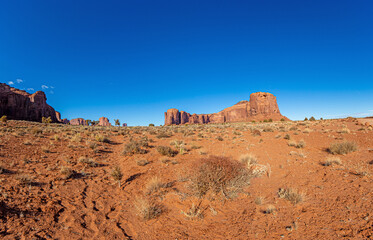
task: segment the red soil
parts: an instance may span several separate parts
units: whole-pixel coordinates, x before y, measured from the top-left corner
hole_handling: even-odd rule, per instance
[[[329,120],[312,122],[296,122],[257,124],[205,125],[147,128],[108,128],[38,124],[20,121],[9,121],[7,125],[0,127],[0,163],[4,170],[0,175],[0,237],[6,239],[189,239],[280,239],[368,239],[373,237],[373,132],[371,127],[363,126],[353,121]],[[193,162],[209,155],[226,156],[238,161],[241,154],[251,153],[256,156],[259,164],[266,166],[268,172],[251,180],[251,184],[235,199],[205,197],[201,198],[192,195],[188,187],[188,178]],[[139,140],[143,135],[155,141],[149,143],[148,153],[125,156],[121,154],[124,146],[131,138]],[[159,204],[162,212],[151,220],[142,219],[134,204],[139,197]],[[164,163],[156,149],[160,145],[169,146],[172,140],[182,140],[185,144],[185,154],[179,154]],[[358,145],[358,150],[344,155],[332,155],[327,150],[332,142],[353,141]],[[304,200],[296,205],[278,196],[279,188],[293,188],[304,194]],[[165,184],[150,194],[146,194],[146,185],[155,175]],[[112,168],[119,165],[123,174],[120,188],[111,175]],[[307,145],[300,149],[288,145],[289,141],[283,138],[287,133],[297,142],[302,139]],[[202,217],[188,218],[185,213],[193,206],[199,206]],[[343,164],[327,166],[322,165],[327,157],[338,156]],[[81,156],[90,158],[100,165],[92,167],[78,161]],[[172,131],[172,137],[157,139],[155,131]],[[71,178],[66,179],[61,170],[64,166],[76,171]],[[101,134],[111,139],[109,143],[95,141],[95,134]],[[149,165],[137,166],[136,159],[148,159]],[[261,129],[261,136],[253,136],[249,128]],[[27,176],[32,182],[21,185],[20,176]],[[276,208],[272,213],[263,213],[270,204]],[[99,144],[94,150],[88,146],[92,143]],[[267,128],[272,128],[273,132],[262,132]],[[289,130],[294,125],[298,130]],[[220,135],[224,141],[217,140]],[[185,134],[193,131],[193,135]]]

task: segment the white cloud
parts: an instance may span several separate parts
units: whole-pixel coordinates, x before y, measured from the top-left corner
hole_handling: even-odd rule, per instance
[[[18,83],[22,83],[24,81],[21,79],[16,79],[17,84]]]
[[[50,94],[54,94],[54,91],[50,91]]]
[[[46,89],[50,88],[46,85],[42,85],[42,87],[41,85],[42,89]]]
[[[54,86],[50,86],[51,89],[54,89]]]
[[[27,91],[34,91],[34,88],[27,88]]]
[[[14,82],[13,81],[9,81],[8,84],[10,85],[14,85]]]

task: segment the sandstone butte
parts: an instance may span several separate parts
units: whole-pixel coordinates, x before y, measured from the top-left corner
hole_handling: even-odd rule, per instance
[[[105,117],[101,117],[100,119],[99,117],[99,126],[111,126],[111,123],[109,123],[109,119]]]
[[[256,121],[260,121],[272,119],[274,121],[278,121],[282,119],[289,120],[289,119],[281,114],[278,106],[276,98],[273,94],[269,93],[261,92],[251,93],[249,101],[241,101],[236,104],[221,111],[217,113],[209,114],[191,114],[174,108],[170,109],[165,112],[165,125],[194,124],[221,123],[241,122]]]
[[[0,83],[0,116],[6,115],[10,119],[14,120],[18,120],[37,121],[41,123],[42,117],[50,117],[53,122],[59,122],[60,114],[54,110],[55,109],[46,103],[47,98],[44,92],[38,91],[32,94],[28,93],[25,91],[14,88],[4,83]]]

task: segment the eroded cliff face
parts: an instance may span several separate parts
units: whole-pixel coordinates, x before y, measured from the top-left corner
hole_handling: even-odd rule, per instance
[[[290,120],[284,116],[280,113],[276,98],[273,94],[262,92],[258,92],[250,94],[250,101],[241,101],[236,104],[221,111],[217,113],[209,114],[190,114],[186,112],[173,108],[168,110],[165,114],[165,125],[192,124],[223,123],[230,122],[261,121],[267,119],[271,119],[275,121],[278,121],[282,119]]]
[[[85,119],[81,118],[74,118],[76,119],[72,119],[69,121],[70,125],[79,125],[88,126],[88,125]]]
[[[8,119],[17,120],[21,120],[36,121],[41,122],[42,117],[50,117],[52,120],[52,122],[59,122],[57,118],[58,115],[54,109],[46,103],[47,98],[44,92],[40,91],[35,92],[34,94],[30,94],[25,91],[21,90],[11,87],[4,83],[0,83],[0,116],[6,115]]]

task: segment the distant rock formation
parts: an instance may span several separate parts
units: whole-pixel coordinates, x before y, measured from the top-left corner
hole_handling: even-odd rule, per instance
[[[100,119],[99,117],[99,126],[111,126],[111,123],[109,123],[109,119],[105,117],[101,117]]]
[[[262,92],[258,92],[250,94],[250,101],[241,101],[236,104],[221,111],[217,113],[209,114],[191,114],[174,108],[170,109],[165,112],[165,125],[194,124],[220,123],[233,122],[261,121],[271,119],[274,121],[278,121],[282,119],[289,120],[288,118],[284,116],[280,113],[276,98],[273,94]]]
[[[66,124],[70,124],[70,121],[66,118],[65,118],[61,120],[61,123]]]
[[[46,102],[47,99],[45,93],[41,91],[38,91],[33,94],[28,93],[25,91],[21,90],[11,87],[4,83],[0,83],[0,116],[6,115],[8,119],[17,120],[22,120],[42,122],[42,117],[50,117],[53,122],[59,122],[57,118],[57,113],[53,107],[49,106]]]
[[[60,113],[56,111],[56,117],[58,122],[62,122],[61,115]]]
[[[127,127],[127,123],[123,123],[122,125],[123,127]]]
[[[79,125],[88,126],[88,125],[85,119],[81,118],[74,118],[76,119],[71,119],[70,121],[70,125]]]

